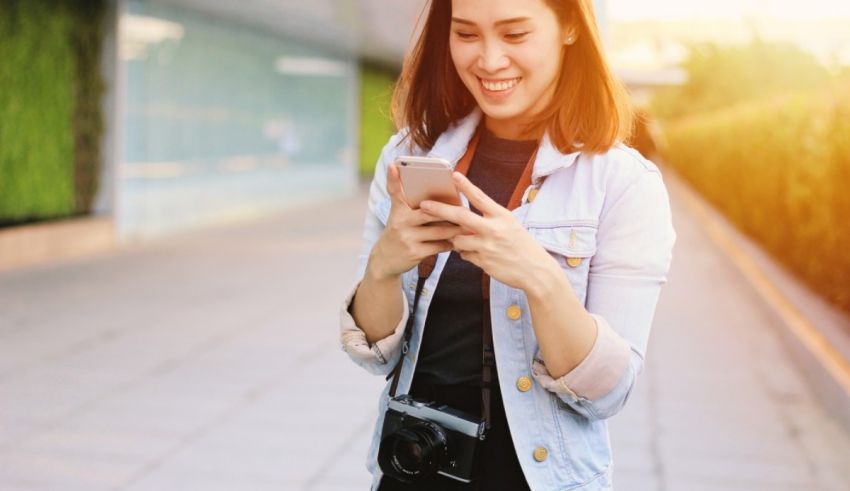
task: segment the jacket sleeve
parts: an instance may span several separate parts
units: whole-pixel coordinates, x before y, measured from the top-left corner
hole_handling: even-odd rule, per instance
[[[391,372],[400,355],[402,335],[409,317],[409,308],[406,294],[402,287],[403,316],[394,330],[390,335],[371,344],[367,342],[365,333],[355,322],[350,310],[357,288],[364,277],[369,256],[374,245],[385,227],[381,217],[385,220],[390,209],[381,209],[389,205],[387,201],[389,196],[386,187],[386,172],[396,153],[396,148],[402,136],[401,132],[392,136],[381,152],[369,190],[367,211],[364,223],[355,281],[345,297],[340,308],[340,346],[354,362],[373,374],[386,375]]]
[[[587,358],[563,377],[554,381],[544,366],[536,360],[532,363],[532,373],[541,385],[551,391],[576,412],[592,420],[607,419],[623,408],[643,367],[650,330],[662,284],[666,283],[676,236],[673,226],[668,194],[660,173],[654,169],[642,172],[602,214],[597,235],[597,251],[591,260],[588,281],[586,309],[597,325],[597,339]]]

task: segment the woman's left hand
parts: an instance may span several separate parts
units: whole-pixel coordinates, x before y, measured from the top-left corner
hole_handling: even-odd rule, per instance
[[[453,176],[456,187],[482,215],[478,215],[466,207],[453,205],[431,200],[423,201],[420,205],[421,210],[428,214],[459,225],[467,231],[457,235],[452,239],[453,249],[459,252],[460,257],[478,266],[490,276],[511,287],[527,290],[538,274],[559,267],[554,259],[524,228],[508,209],[495,202],[461,173],[454,171]]]

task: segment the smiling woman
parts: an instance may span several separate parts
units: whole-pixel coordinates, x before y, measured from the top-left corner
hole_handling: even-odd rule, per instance
[[[372,373],[387,376],[367,462],[375,490],[612,490],[612,456],[605,420],[622,409],[642,368],[655,307],[671,261],[675,237],[667,192],[658,167],[622,143],[632,117],[621,84],[612,77],[600,45],[591,0],[432,0],[421,35],[406,61],[394,95],[394,109],[399,132],[384,146],[370,190],[357,277],[342,306],[340,344],[353,361]],[[397,161],[408,155],[436,157],[450,162],[461,205],[427,199],[412,209],[401,186]]]
[[[569,1],[541,0],[529,2],[494,2],[487,0],[444,1],[432,1],[426,25],[405,66],[394,97],[394,116],[399,127],[408,126],[414,143],[424,148],[430,147],[451,122],[465,115],[477,104],[488,115],[487,126],[499,136],[537,138],[548,128],[556,147],[567,154],[579,145],[584,151],[599,152],[607,149],[617,140],[624,140],[631,128],[632,117],[623,85],[614,78],[604,57],[591,1]]]

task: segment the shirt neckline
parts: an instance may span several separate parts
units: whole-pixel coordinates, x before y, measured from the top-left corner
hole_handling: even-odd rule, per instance
[[[492,159],[509,162],[519,162],[526,163],[531,155],[538,146],[538,140],[516,140],[501,138],[497,136],[487,129],[482,123],[481,135],[477,150],[482,156]]]

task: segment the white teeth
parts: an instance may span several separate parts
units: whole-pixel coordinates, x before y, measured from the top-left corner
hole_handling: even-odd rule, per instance
[[[506,81],[499,81],[493,82],[482,79],[481,80],[482,85],[488,90],[493,91],[504,91],[509,89],[515,86],[519,82],[520,78],[519,77],[514,79]]]

